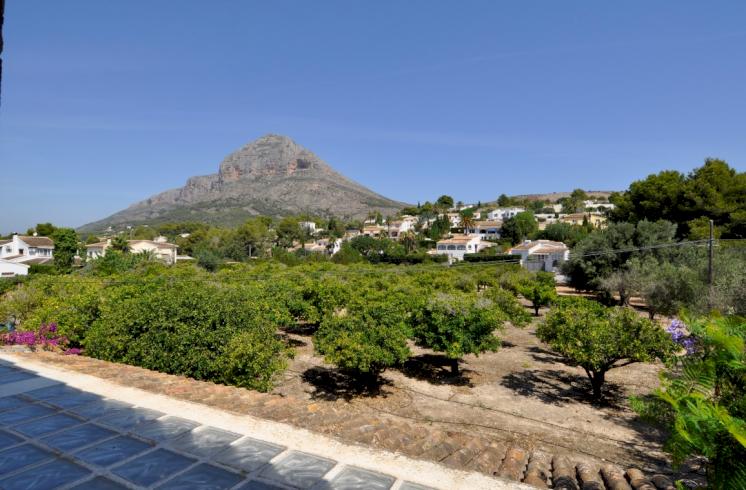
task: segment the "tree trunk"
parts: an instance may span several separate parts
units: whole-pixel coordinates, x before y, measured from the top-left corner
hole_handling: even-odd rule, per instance
[[[454,377],[459,375],[459,360],[457,359],[451,359],[451,373]]]
[[[593,399],[596,401],[600,401],[603,396],[602,388],[605,380],[605,372],[593,372],[589,375],[591,383],[593,392]]]
[[[536,304],[534,304],[534,306],[535,316],[539,317],[539,312],[540,306]]]

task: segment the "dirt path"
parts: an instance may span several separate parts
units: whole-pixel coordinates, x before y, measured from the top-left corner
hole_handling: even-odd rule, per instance
[[[489,435],[491,440],[516,444],[527,449],[568,454],[577,460],[610,461],[625,467],[655,468],[665,464],[666,459],[660,448],[662,437],[655,429],[639,421],[628,406],[628,396],[648,393],[657,386],[660,365],[635,364],[611,371],[608,376],[608,405],[594,406],[588,398],[588,386],[583,369],[567,366],[534,336],[534,326],[523,329],[510,327],[502,334],[504,345],[500,351],[479,356],[467,356],[461,366],[462,376],[452,377],[443,359],[427,350],[414,348],[414,356],[403,369],[386,371],[386,383],[377,394],[360,394],[358,388],[314,355],[310,335],[291,335],[297,346],[297,353],[284,380],[274,392],[326,403],[334,403],[336,408],[356,413],[363,410],[425,424],[444,430],[456,430],[482,436]]]

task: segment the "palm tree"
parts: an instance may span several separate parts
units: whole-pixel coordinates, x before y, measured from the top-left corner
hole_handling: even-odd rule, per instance
[[[463,228],[464,234],[468,234],[468,229],[473,228],[474,228],[475,222],[475,221],[472,216],[467,214],[463,214],[460,219],[462,228]]]
[[[119,251],[125,253],[129,252],[130,248],[127,240],[123,236],[119,235],[111,239],[111,249]]]
[[[143,250],[137,253],[137,254],[139,258],[143,261],[148,261],[148,262],[156,260],[156,255],[154,251],[152,250]]]
[[[416,246],[417,242],[416,235],[413,230],[408,230],[401,235],[401,241],[408,253],[412,252]]]

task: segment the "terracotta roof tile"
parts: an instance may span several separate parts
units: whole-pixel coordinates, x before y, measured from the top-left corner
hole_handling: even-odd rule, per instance
[[[37,247],[54,247],[54,241],[47,237],[33,236],[19,236],[20,239],[30,246]]]

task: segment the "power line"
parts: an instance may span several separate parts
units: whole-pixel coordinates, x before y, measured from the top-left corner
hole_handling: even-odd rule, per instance
[[[611,255],[625,253],[630,253],[640,251],[652,250],[666,248],[686,246],[699,245],[707,244],[710,239],[701,239],[703,240],[686,241],[667,243],[663,243],[646,246],[634,247],[623,249],[604,250],[589,252],[582,254],[571,254],[571,257],[585,257],[594,256]]]

